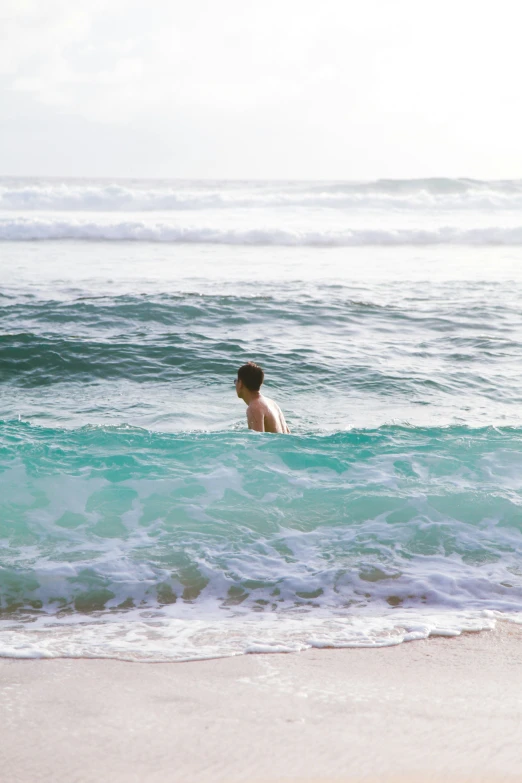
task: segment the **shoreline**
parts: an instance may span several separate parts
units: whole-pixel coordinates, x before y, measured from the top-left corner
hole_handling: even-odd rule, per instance
[[[495,629],[448,638],[437,637],[381,648],[312,649],[290,654],[254,654],[200,661],[157,663],[141,663],[103,659],[0,659],[0,769],[8,783],[159,783],[167,780],[182,783],[277,783],[359,781],[434,783],[496,783],[518,781],[522,778],[522,626],[500,621]]]

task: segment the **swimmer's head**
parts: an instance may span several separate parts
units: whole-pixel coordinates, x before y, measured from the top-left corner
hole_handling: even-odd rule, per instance
[[[235,382],[236,392],[238,397],[242,398],[245,390],[252,392],[257,392],[259,391],[264,379],[264,372],[262,368],[253,362],[249,362],[238,369],[236,381]]]

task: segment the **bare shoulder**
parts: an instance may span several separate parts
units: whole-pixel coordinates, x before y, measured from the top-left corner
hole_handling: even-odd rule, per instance
[[[249,429],[262,432],[266,431],[265,424],[265,408],[261,405],[259,400],[257,399],[251,401],[248,406],[246,412],[248,425]]]
[[[260,395],[259,397],[251,401],[247,408],[247,419],[249,428],[255,430],[263,432],[280,433],[290,433],[283,414],[276,402],[269,398]]]
[[[263,397],[263,402],[266,410],[272,412],[277,413],[283,415],[280,406],[273,400],[271,398]]]
[[[284,416],[278,404],[270,398],[264,397],[263,400],[263,411],[265,422],[265,429],[270,432],[277,433],[290,433]]]
[[[262,411],[266,410],[266,398],[260,397],[251,401],[247,407],[247,411]]]

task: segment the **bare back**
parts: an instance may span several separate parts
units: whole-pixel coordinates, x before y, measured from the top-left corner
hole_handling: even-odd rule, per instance
[[[260,394],[256,399],[252,400],[248,406],[247,411],[247,422],[250,429],[262,432],[279,433],[290,433],[283,414],[276,402]]]

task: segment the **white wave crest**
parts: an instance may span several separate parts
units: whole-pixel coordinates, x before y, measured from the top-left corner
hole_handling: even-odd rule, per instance
[[[264,227],[260,228],[223,228],[208,226],[182,226],[159,222],[131,221],[108,222],[84,221],[77,219],[68,220],[16,218],[0,220],[0,240],[7,241],[60,240],[138,241],[155,242],[242,245],[306,246],[333,247],[375,245],[395,246],[406,245],[522,245],[522,226],[500,227],[462,228],[452,226],[442,226],[431,229],[410,228],[384,229],[353,229],[335,230],[327,229],[307,230]]]
[[[13,211],[140,211],[144,212],[213,209],[286,208],[320,208],[354,210],[410,211],[432,209],[447,211],[462,210],[516,210],[522,208],[522,183],[518,181],[506,182],[478,182],[463,180],[446,180],[380,181],[371,183],[230,183],[120,182],[111,183],[95,181],[71,182],[40,181],[36,182],[0,180],[0,210]]]

